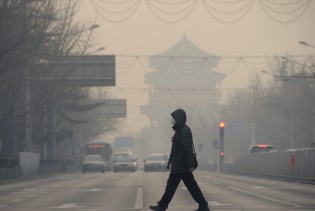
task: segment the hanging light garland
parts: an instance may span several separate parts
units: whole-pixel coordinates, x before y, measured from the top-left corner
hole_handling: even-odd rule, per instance
[[[278,23],[283,24],[287,24],[292,23],[298,20],[306,11],[309,7],[311,3],[311,0],[286,1],[283,1],[279,2],[274,0],[270,0],[264,1],[260,0],[259,2],[261,7],[267,16],[272,20]]]
[[[233,24],[242,20],[255,5],[260,7],[268,17],[276,23],[285,24],[289,24],[295,22],[305,14],[306,10],[310,7],[312,0],[87,0],[80,0],[79,5],[81,6],[83,2],[88,2],[93,8],[96,14],[105,20],[110,23],[116,24],[124,22],[128,20],[135,15],[141,4],[146,4],[149,10],[157,19],[166,24],[177,24],[187,19],[194,11],[198,4],[201,4],[211,18],[222,24]]]
[[[146,3],[152,13],[161,21],[168,24],[174,24],[179,23],[185,20],[192,13],[196,6],[198,2],[198,0],[189,0],[173,2],[163,1],[147,0]]]
[[[125,0],[121,1],[117,0],[117,1],[112,0],[110,1],[90,0],[90,2],[92,6],[97,14],[98,15],[108,22],[113,23],[121,23],[126,21],[130,19],[135,14],[142,2],[142,0]]]
[[[227,1],[214,1],[202,0],[202,3],[204,7],[210,16],[220,23],[227,24],[232,24],[238,22],[246,16],[253,6],[255,2],[255,0],[249,0]]]

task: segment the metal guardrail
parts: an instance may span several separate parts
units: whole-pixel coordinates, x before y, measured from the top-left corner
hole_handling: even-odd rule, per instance
[[[19,165],[19,158],[10,158],[0,157],[0,169],[5,168],[12,168]]]
[[[74,160],[52,159],[42,159],[41,161],[40,159],[40,164],[38,169],[37,176],[44,175],[54,174],[59,173],[67,173],[71,172],[78,171],[80,164],[79,164]],[[17,180],[15,179],[21,180],[27,177],[26,175],[23,175],[21,168],[19,164],[19,159],[17,158],[0,158],[0,181],[9,180]]]
[[[284,151],[271,152],[261,153],[255,153],[243,155],[232,164],[224,164],[222,168],[223,172],[240,174],[253,175],[264,177],[280,178],[284,180],[297,181],[315,184],[315,148],[307,148],[305,149],[295,149]]]

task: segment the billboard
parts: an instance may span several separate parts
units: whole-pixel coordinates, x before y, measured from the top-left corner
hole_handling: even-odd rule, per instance
[[[126,117],[127,110],[126,107],[126,99],[108,99],[104,100],[80,100],[78,105],[72,106],[67,108],[67,114],[66,112],[67,117],[68,117],[74,120],[81,121],[92,119],[113,118],[121,118]]]
[[[39,65],[38,75],[32,78],[33,81],[45,83],[50,82],[67,86],[78,86],[82,87],[91,86],[115,86],[116,81],[115,72],[115,55],[90,55],[88,56],[63,56],[55,57],[51,63],[43,64]]]

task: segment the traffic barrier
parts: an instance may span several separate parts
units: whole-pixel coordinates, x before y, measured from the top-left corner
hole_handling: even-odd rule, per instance
[[[20,167],[18,166],[16,166],[12,168],[1,168],[0,171],[0,180],[17,179],[22,179],[22,171]]]
[[[36,175],[38,171],[40,160],[40,155],[39,153],[27,152],[20,152],[19,155],[19,166],[21,167],[22,171],[22,176],[25,177],[32,177]]]
[[[9,158],[0,158],[0,164],[2,164],[0,167],[0,181],[19,180],[45,175],[50,175],[64,173],[71,173],[76,172],[80,170],[80,165],[75,160],[63,159],[44,159],[40,160],[38,168],[32,168],[35,170],[30,175],[28,171],[27,174],[23,174],[22,168],[19,164],[18,159],[14,158],[15,159]]]
[[[247,154],[243,155],[237,159],[234,163],[229,164],[225,163],[222,167],[222,172],[242,174],[253,175],[265,177],[269,177],[287,180],[313,184],[315,180],[315,148],[306,148],[304,149],[295,149],[284,151],[257,153]]]

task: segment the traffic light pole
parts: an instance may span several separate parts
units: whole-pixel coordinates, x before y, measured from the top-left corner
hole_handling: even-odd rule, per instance
[[[225,124],[224,122],[220,122],[219,125],[220,133],[219,148],[219,172],[221,172],[223,163],[224,163],[224,132]]]
[[[220,129],[220,143],[219,158],[219,172],[221,172],[221,169],[224,162],[224,127],[223,130],[221,127]]]

